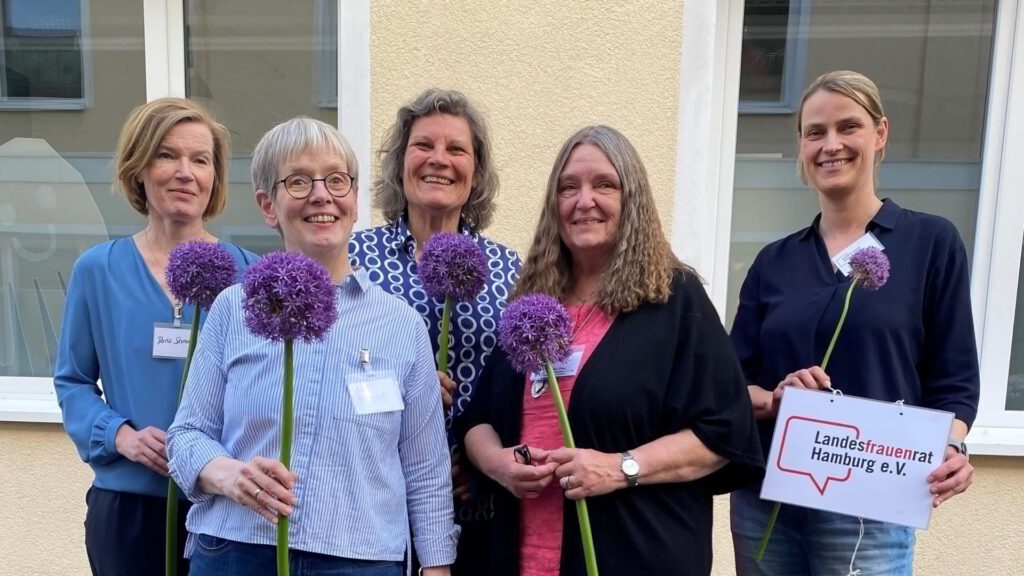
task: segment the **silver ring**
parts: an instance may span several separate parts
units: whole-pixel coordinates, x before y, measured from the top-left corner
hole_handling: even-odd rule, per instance
[[[569,487],[571,475],[568,475],[564,477],[563,476],[561,484],[562,483],[563,490],[567,490],[571,489]]]
[[[253,493],[252,495],[254,500],[258,501],[259,496],[261,495],[264,490],[260,487],[258,487]]]

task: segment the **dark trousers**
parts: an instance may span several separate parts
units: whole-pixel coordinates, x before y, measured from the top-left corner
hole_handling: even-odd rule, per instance
[[[86,495],[87,511],[85,522],[85,544],[93,576],[162,576],[165,571],[165,536],[166,498],[146,496],[91,487]],[[179,501],[178,542],[179,551],[178,576],[187,576],[190,563],[182,557],[187,535],[184,522],[191,503],[187,501]]]

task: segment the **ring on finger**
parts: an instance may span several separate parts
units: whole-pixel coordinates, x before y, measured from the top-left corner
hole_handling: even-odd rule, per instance
[[[257,487],[257,489],[253,492],[252,496],[254,500],[258,502],[260,495],[264,492],[263,488],[259,487]]]
[[[569,487],[571,475],[566,475],[568,476],[563,477],[561,482],[563,490],[570,490],[570,485]]]

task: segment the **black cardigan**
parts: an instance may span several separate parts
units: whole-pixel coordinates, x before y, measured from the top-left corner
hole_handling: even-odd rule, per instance
[[[712,497],[761,479],[764,465],[745,381],[728,338],[712,305],[696,276],[679,274],[674,278],[671,299],[666,304],[644,304],[633,312],[619,314],[576,379],[568,412],[577,447],[615,453],[630,450],[661,437],[688,428],[710,449],[730,462],[719,471],[693,482],[650,485],[642,485],[587,499],[601,576],[645,574],[705,575],[711,571]],[[484,371],[469,410],[454,423],[461,440],[469,429],[484,422],[493,426],[505,447],[519,444],[525,375],[515,372],[503,351],[497,350]],[[519,575],[519,500],[478,472],[482,492],[494,491],[495,519],[488,527],[491,552],[488,576]],[[561,570],[563,576],[585,575],[575,504],[567,498],[564,511]]]

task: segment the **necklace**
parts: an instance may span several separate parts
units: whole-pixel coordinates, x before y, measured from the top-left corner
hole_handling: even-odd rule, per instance
[[[574,325],[570,340],[570,343],[574,342],[576,338],[583,329],[588,323],[600,307],[596,304],[592,304],[592,308],[582,322],[578,321],[580,316],[586,303],[582,303],[576,313]]]

